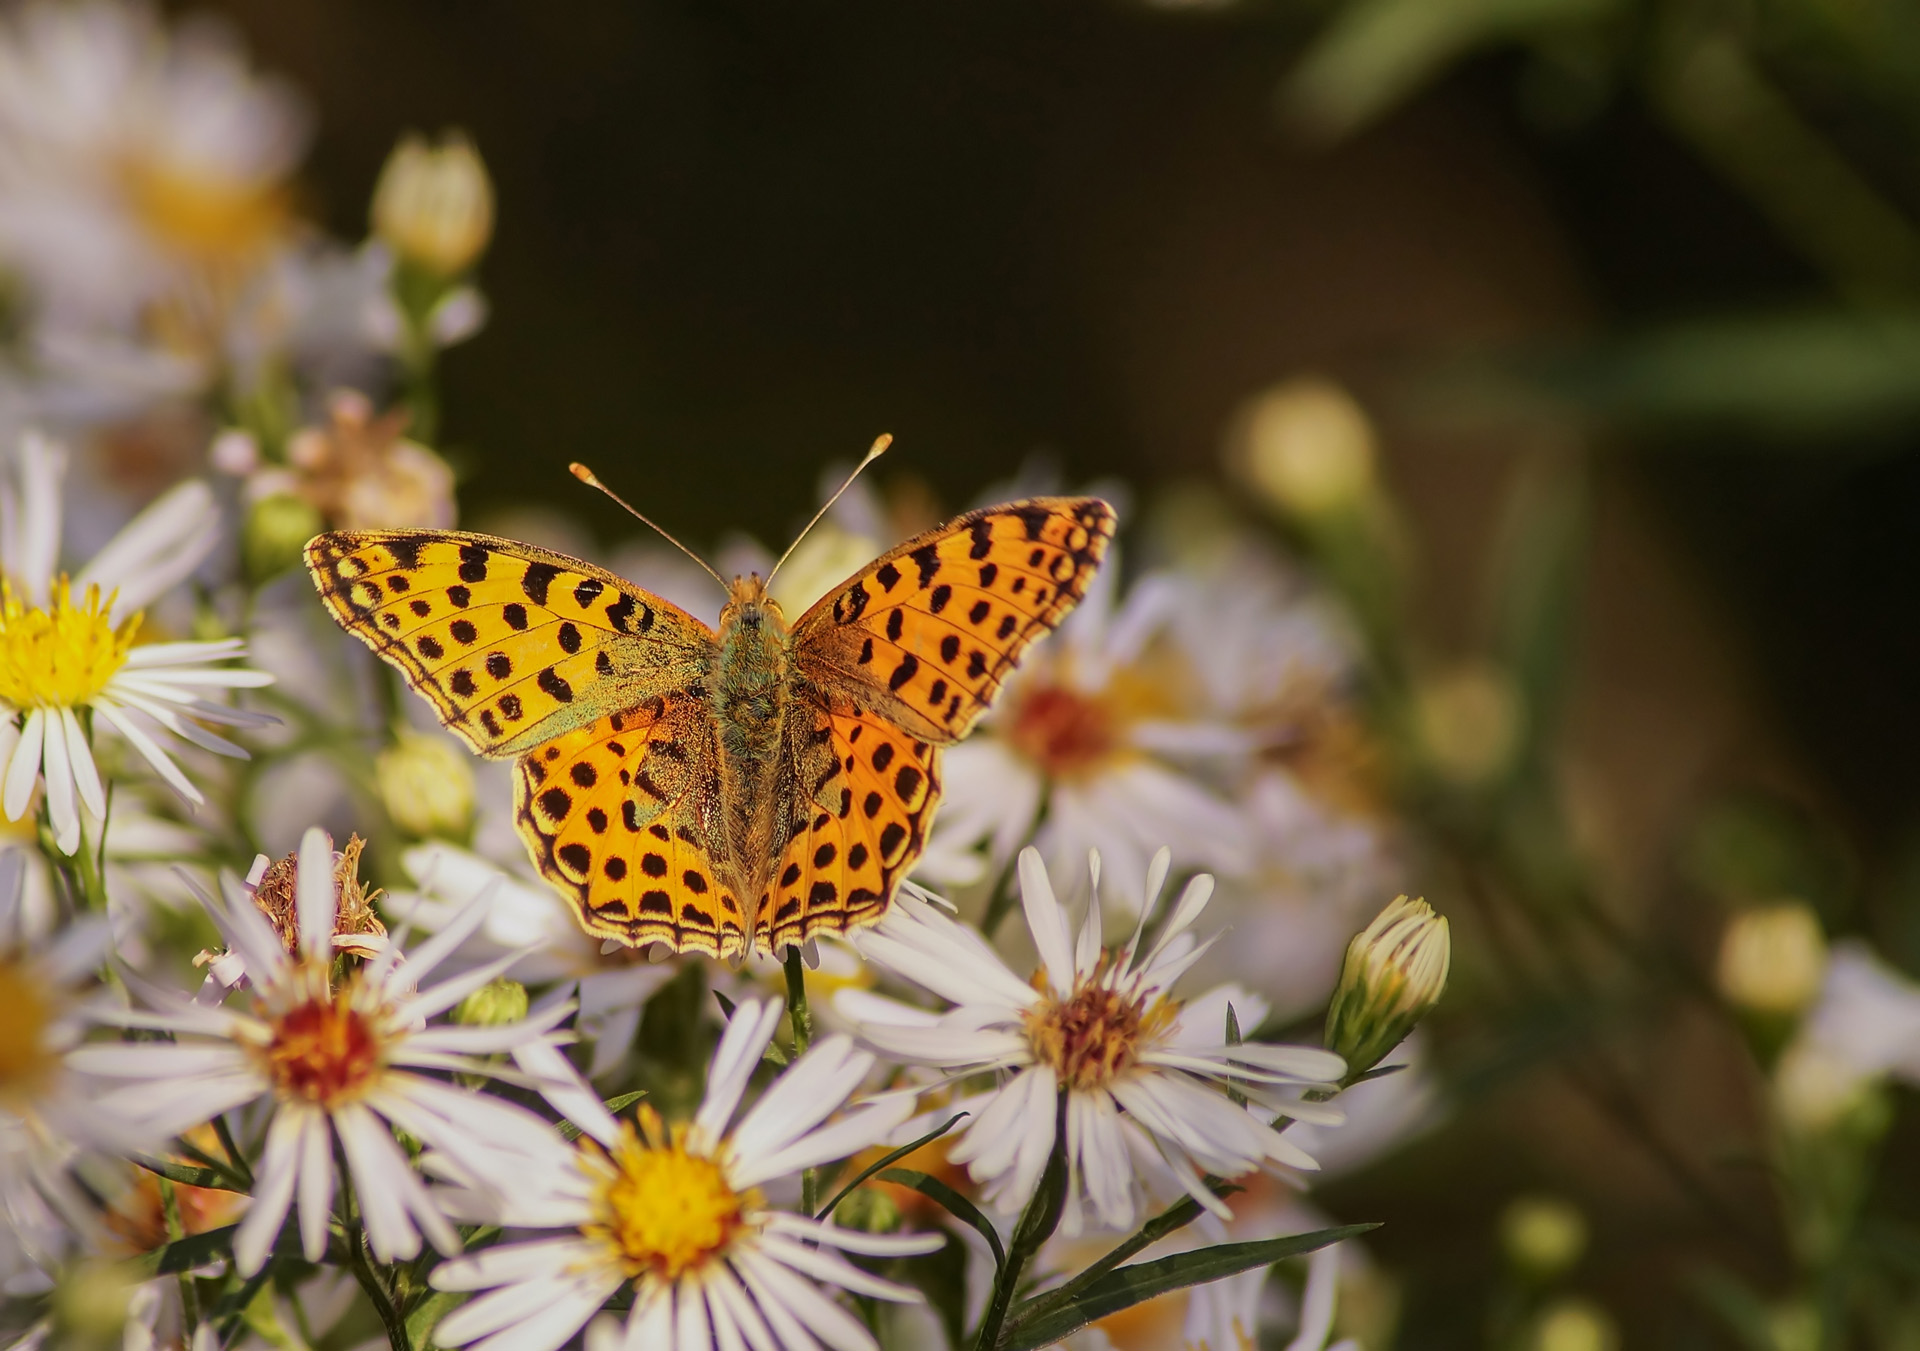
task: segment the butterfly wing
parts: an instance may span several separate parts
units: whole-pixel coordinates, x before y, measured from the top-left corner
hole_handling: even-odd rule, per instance
[[[1093,498],[1043,498],[969,513],[892,551],[810,609],[793,629],[793,660],[815,700],[813,721],[788,749],[796,810],[767,895],[760,902],[761,943],[775,951],[823,932],[842,932],[878,921],[923,847],[940,792],[940,748],[965,734],[996,697],[1006,674],[1031,643],[1056,627],[1082,598],[1114,532],[1115,516],[1108,504]]]
[[[1037,498],[970,512],[893,550],[811,608],[793,628],[795,664],[818,687],[887,718],[921,739],[941,745],[961,738],[993,702],[1008,672],[1031,643],[1056,628],[1083,596],[1109,545],[1117,520],[1110,505],[1096,498]]]
[[[710,630],[680,609],[590,564],[526,544],[466,532],[372,531],[324,533],[307,544],[305,561],[324,602],[341,625],[402,671],[411,686],[433,704],[446,725],[483,756],[508,757],[649,699],[685,690],[703,676],[715,640]]]
[[[611,713],[530,751],[516,767],[516,817],[541,873],[572,901],[587,932],[634,946],[663,941],[674,949],[730,958],[746,946],[741,908],[716,861],[720,835],[721,803],[713,722],[703,701],[683,695],[650,699],[634,710]]]
[[[788,838],[774,871],[770,891],[760,902],[761,945],[775,952],[824,932],[844,932],[878,921],[905,871],[920,852],[940,789],[939,746],[915,737],[878,714],[846,708],[817,711],[796,760],[808,792],[795,794],[797,803]]]

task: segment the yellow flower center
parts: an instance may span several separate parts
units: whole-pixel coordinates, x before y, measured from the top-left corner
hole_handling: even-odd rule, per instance
[[[45,1033],[54,1013],[52,1001],[39,981],[28,970],[11,959],[0,958],[0,1103],[19,1103],[32,1098],[45,1084],[55,1064],[45,1045]]]
[[[757,1190],[735,1192],[716,1159],[688,1151],[684,1124],[666,1132],[657,1113],[643,1105],[639,1113],[639,1131],[624,1123],[610,1160],[588,1141],[585,1146],[608,1175],[597,1201],[597,1220],[582,1231],[611,1247],[632,1280],[650,1272],[669,1282],[709,1262],[731,1244],[762,1200]]]
[[[1161,996],[1148,1006],[1143,999],[1131,998],[1100,983],[1107,965],[1104,956],[1100,968],[1065,1000],[1049,997],[1036,1004],[1024,1015],[1024,1031],[1037,1061],[1053,1068],[1061,1084],[1075,1091],[1105,1088],[1125,1074],[1135,1062],[1141,1046],[1171,1025],[1178,1006]],[[1044,970],[1034,979],[1044,989]]]
[[[45,609],[22,602],[7,583],[0,582],[0,702],[15,708],[78,708],[96,698],[125,663],[142,616],[137,613],[116,629],[111,618],[112,596],[102,600],[97,584],[88,586],[82,604],[74,605],[69,580],[62,575],[53,585],[51,604]]]
[[[306,1099],[329,1109],[359,1099],[377,1082],[384,1066],[385,1038],[375,1024],[352,1005],[348,991],[324,994],[298,1004],[273,1020],[271,1039],[263,1051],[270,1077],[281,1097]]]
[[[126,165],[125,182],[137,215],[161,242],[183,253],[214,261],[248,257],[281,230],[288,215],[287,194],[279,185],[150,160],[136,160]]]

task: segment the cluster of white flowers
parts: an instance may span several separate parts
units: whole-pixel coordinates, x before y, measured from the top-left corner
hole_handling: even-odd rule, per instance
[[[0,1058],[0,1345],[214,1348],[349,1344],[862,1351],[935,1345],[957,1321],[988,1345],[1050,1299],[1067,1309],[1086,1244],[1112,1245],[1167,1210],[1196,1219],[1145,1257],[1239,1241],[1276,1242],[1326,1222],[1292,1204],[1346,1117],[1332,1101],[1367,1067],[1273,1038],[1280,1017],[1326,1002],[1339,952],[1390,871],[1382,811],[1342,778],[1349,655],[1327,610],[1261,546],[1160,567],[1125,587],[1115,564],[1062,633],[1036,650],[979,736],[951,751],[943,812],[917,873],[872,929],[727,966],[592,940],[525,857],[504,765],[476,762],[324,615],[297,562],[320,529],[448,529],[457,518],[452,472],[432,449],[434,356],[486,317],[472,274],[493,229],[492,185],[465,137],[403,140],[379,180],[364,245],[334,243],[297,214],[291,184],[310,134],[303,101],[250,66],[230,32],[117,0],[29,1],[0,13],[0,320],[23,340],[0,351]],[[796,612],[913,527],[862,486],[796,554],[779,596]],[[1186,1305],[1188,1345],[1226,1351],[1258,1336],[1271,1261],[1252,1259]],[[1325,1345],[1327,1258],[1308,1277],[1298,1347]],[[109,449],[132,428],[160,451],[123,473]],[[1240,1206],[1229,1182],[1273,1179],[1261,1204]],[[684,598],[649,562],[636,579]],[[1274,949],[1331,953],[1277,966]]]

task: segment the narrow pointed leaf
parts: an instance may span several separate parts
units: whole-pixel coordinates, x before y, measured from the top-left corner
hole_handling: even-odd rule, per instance
[[[970,1114],[963,1112],[955,1115],[944,1124],[908,1144],[893,1150],[863,1170],[836,1193],[815,1215],[816,1219],[825,1220],[854,1189],[871,1177],[948,1132],[961,1120]]]
[[[956,1218],[972,1227],[985,1238],[994,1256],[997,1271],[1004,1267],[1006,1259],[1003,1245],[992,1223],[973,1203],[942,1181],[918,1170],[899,1168],[889,1168],[878,1174],[879,1179],[908,1187],[935,1201]]]
[[[1112,1270],[1086,1287],[1070,1302],[1032,1317],[1027,1312],[1038,1301],[1031,1300],[1014,1311],[998,1351],[1030,1351],[1051,1346],[1094,1321],[1172,1291],[1217,1280],[1315,1250],[1379,1227],[1373,1224],[1359,1224],[1260,1241],[1220,1245]]]

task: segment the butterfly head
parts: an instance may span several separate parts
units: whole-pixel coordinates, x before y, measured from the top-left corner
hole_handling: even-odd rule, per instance
[[[765,580],[756,572],[742,576],[736,575],[729,587],[729,598],[721,613],[722,629],[763,629],[782,634],[787,626],[781,606],[768,593]]]

